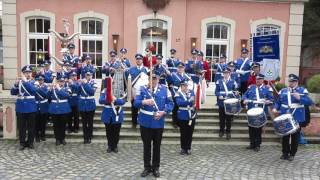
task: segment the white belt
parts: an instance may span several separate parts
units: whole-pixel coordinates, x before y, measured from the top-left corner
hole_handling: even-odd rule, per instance
[[[34,99],[36,97],[34,96],[19,96],[18,99]]]
[[[68,102],[68,100],[53,100],[50,102],[57,103],[61,103]]]
[[[177,67],[168,67],[168,69],[177,69]]]
[[[141,113],[153,116],[154,114],[154,112],[143,110],[145,109],[140,109],[140,111]]]
[[[72,94],[72,96],[78,96],[78,94]]]
[[[196,76],[196,74],[188,74],[191,76]]]
[[[112,106],[110,105],[104,105],[105,108],[112,108]]]
[[[191,107],[190,108],[184,107],[179,107],[179,110],[187,110],[185,111],[193,110],[195,108]]]
[[[36,102],[38,103],[42,103],[40,104],[48,102],[48,99],[44,99],[46,100],[38,101]]]
[[[222,74],[224,73],[218,72],[215,73],[218,74]]]
[[[287,106],[289,105],[281,104],[281,106],[285,108],[289,108],[293,109],[296,108],[304,108],[304,105],[294,104],[291,105],[291,107]]]
[[[80,96],[81,99],[95,99],[95,97],[94,96],[90,96],[86,97]]]

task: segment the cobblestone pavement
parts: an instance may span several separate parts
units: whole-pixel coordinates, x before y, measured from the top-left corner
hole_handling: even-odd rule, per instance
[[[320,175],[320,145],[312,145],[305,147],[300,146],[294,162],[280,160],[280,146],[262,146],[261,151],[257,153],[250,150],[246,150],[244,146],[218,145],[194,145],[192,155],[188,156],[179,155],[179,145],[162,145],[161,154],[161,179],[254,179],[319,179]],[[80,143],[70,143],[65,146],[60,146],[56,147],[53,142],[42,142],[37,144],[34,150],[27,149],[23,151],[19,151],[16,141],[8,141],[0,140],[0,179],[141,179],[140,174],[143,168],[142,159],[142,144],[119,144],[119,154],[112,153],[107,155],[105,144],[101,143],[94,143],[90,145],[84,145]],[[146,179],[154,179],[151,175]]]

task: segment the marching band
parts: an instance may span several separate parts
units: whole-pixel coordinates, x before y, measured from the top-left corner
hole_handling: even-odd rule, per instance
[[[226,134],[226,140],[231,140],[231,127],[233,119],[243,108],[247,109],[250,144],[246,149],[260,150],[262,129],[270,117],[270,113],[278,115],[273,121],[275,132],[282,137],[282,154],[281,159],[292,161],[297,151],[300,129],[299,125],[305,121],[305,107],[313,104],[306,89],[298,86],[299,77],[293,74],[289,75],[289,86],[279,91],[278,97],[273,97],[273,90],[268,84],[264,84],[264,75],[260,73],[260,63],[255,63],[249,58],[247,49],[242,49],[240,59],[226,63],[227,57],[222,53],[218,62],[210,66],[203,58],[204,54],[196,49],[191,50],[192,57],[184,63],[176,57],[176,49],[170,49],[170,57],[164,62],[161,54],[152,57],[152,49],[146,49],[147,56],[137,53],[135,57],[136,66],[132,66],[126,56],[128,49],[122,48],[119,52],[119,57],[116,51],[110,51],[110,60],[104,64],[101,70],[106,77],[103,82],[98,102],[103,106],[101,120],[105,125],[107,141],[107,153],[118,152],[118,145],[121,126],[124,120],[123,106],[127,101],[131,102],[132,125],[135,129],[139,123],[143,147],[144,171],[140,174],[143,178],[151,173],[156,177],[160,177],[160,148],[166,114],[172,113],[172,120],[175,128],[179,127],[180,131],[181,155],[191,155],[192,136],[196,123],[197,113],[203,100],[201,96],[207,87],[206,83],[211,77],[211,69],[216,69],[214,73],[215,88],[214,93],[217,97],[217,103],[219,111],[219,122],[220,128],[218,137],[222,138]],[[51,119],[54,124],[54,134],[57,146],[61,144],[66,145],[65,132],[79,133],[79,121],[81,117],[82,124],[84,144],[90,144],[93,137],[93,120],[96,108],[95,94],[98,87],[94,79],[97,70],[92,63],[92,57],[87,54],[81,63],[81,58],[74,54],[75,45],[71,43],[68,46],[68,53],[64,54],[60,70],[56,73],[50,70],[51,63],[49,59],[43,62],[36,73],[34,81],[32,76],[33,68],[29,64],[22,68],[22,77],[17,79],[11,90],[11,94],[18,96],[16,103],[16,108],[19,130],[20,151],[26,148],[34,149],[34,139],[38,142],[46,140],[45,133],[47,122]]]

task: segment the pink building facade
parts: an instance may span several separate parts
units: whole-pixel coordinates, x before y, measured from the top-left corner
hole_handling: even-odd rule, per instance
[[[53,0],[4,0],[3,9],[4,73],[4,80],[5,88],[9,88],[20,72],[20,68],[26,64],[33,64],[37,65],[41,58],[40,54],[44,55],[49,52],[56,57],[61,57],[60,49],[60,43],[51,36],[49,41],[48,29],[53,29],[59,32],[64,32],[62,19],[68,19],[70,24],[70,34],[81,32],[79,38],[75,40],[76,48],[76,54],[80,53],[80,55],[89,54],[94,58],[94,62],[99,69],[108,58],[108,52],[115,47],[119,50],[122,46],[128,49],[128,56],[133,64],[134,54],[138,52],[143,53],[146,46],[151,39],[145,32],[153,26],[160,31],[159,35],[153,35],[152,40],[156,46],[156,53],[161,53],[168,58],[170,48],[175,48],[180,59],[185,60],[190,57],[190,51],[192,46],[203,51],[207,59],[213,59],[224,53],[228,60],[234,60],[240,56],[240,51],[243,45],[250,47],[250,34],[255,33],[278,33],[280,37],[280,77],[284,82],[288,74],[293,73],[299,74],[301,41],[304,3],[308,0],[270,0],[266,1],[252,0],[170,0],[166,7],[154,13],[152,9],[147,8],[146,4],[141,0]]]

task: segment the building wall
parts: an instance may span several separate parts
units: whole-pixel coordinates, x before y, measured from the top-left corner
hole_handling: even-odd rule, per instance
[[[232,48],[233,52],[229,58],[233,60],[239,56],[241,47],[240,43],[240,39],[249,39],[250,35],[252,22],[263,19],[283,22],[285,26],[283,37],[283,55],[281,76],[285,77],[288,73],[286,70],[288,66],[287,59],[288,35],[294,31],[299,31],[303,24],[299,20],[303,15],[303,4],[299,3],[293,4],[289,3],[262,2],[240,1],[221,1],[199,0],[171,0],[170,4],[164,9],[159,11],[156,15],[168,17],[172,20],[171,41],[171,47],[177,48],[177,56],[184,60],[190,56],[191,44],[190,37],[197,37],[197,42],[196,47],[201,49],[201,21],[207,18],[227,18],[235,21],[235,30],[234,43]],[[43,0],[16,0],[16,40],[16,58],[6,59],[14,62],[19,70],[24,63],[25,55],[21,53],[21,46],[22,42],[21,31],[21,15],[26,12],[37,10],[49,12],[53,14],[55,18],[55,30],[59,32],[64,32],[62,18],[67,18],[71,24],[70,30],[73,34],[73,25],[74,15],[80,13],[89,12],[99,13],[108,16],[109,21],[108,30],[108,47],[105,51],[104,61],[107,59],[107,53],[112,47],[112,34],[120,34],[119,48],[126,47],[129,51],[128,56],[132,60],[138,46],[138,29],[137,25],[139,17],[152,14],[152,10],[147,8],[141,0],[96,0],[92,1],[82,0],[57,0],[53,1]],[[55,45],[55,53],[58,57],[60,53],[60,45],[57,41]],[[299,41],[299,33],[292,33],[296,36],[292,41]],[[295,65],[289,68],[291,72],[298,72]],[[20,71],[6,70],[6,66],[4,72],[13,72],[14,75]],[[4,0],[4,8],[7,2],[15,2],[15,0]],[[291,51],[300,45],[295,42]],[[12,80],[12,76],[8,77],[4,79]],[[299,16],[291,16],[293,12]],[[4,9],[4,19],[6,13]],[[296,58],[297,53],[293,55]],[[9,87],[7,83],[6,87]]]

